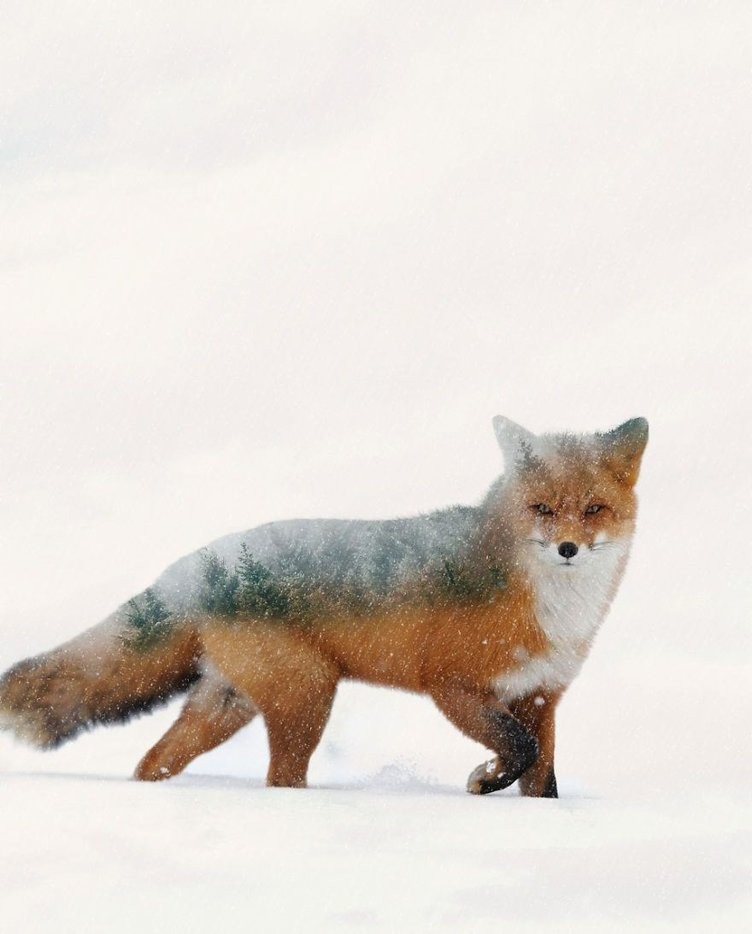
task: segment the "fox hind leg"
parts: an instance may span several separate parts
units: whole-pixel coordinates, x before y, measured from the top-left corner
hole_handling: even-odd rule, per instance
[[[267,785],[282,787],[306,787],[309,761],[320,740],[329,717],[336,690],[336,679],[328,679],[324,682],[317,679],[316,685],[306,685],[305,681],[294,692],[286,691],[273,708],[265,712],[270,752],[270,761],[267,777]]]
[[[309,761],[319,742],[329,717],[340,673],[336,665],[292,627],[250,620],[237,627],[222,625],[207,627],[203,634],[204,646],[214,665],[230,683],[247,697],[264,716],[269,740],[270,758],[267,780],[269,786],[305,787]]]
[[[221,744],[250,722],[258,712],[250,700],[233,687],[209,665],[205,665],[203,675],[189,693],[179,717],[166,733],[145,755],[136,768],[134,778],[146,781],[157,781],[169,778],[183,771],[187,765],[197,757]]]

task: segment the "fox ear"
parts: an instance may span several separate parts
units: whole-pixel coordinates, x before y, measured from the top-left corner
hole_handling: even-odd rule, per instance
[[[506,468],[511,471],[519,462],[527,461],[535,456],[535,452],[538,445],[538,438],[522,426],[502,416],[498,415],[493,418],[493,425],[498,443],[503,453]]]
[[[606,463],[619,481],[632,486],[636,483],[639,473],[641,459],[648,440],[649,429],[647,419],[639,417],[628,421],[610,431],[598,436],[603,449],[603,456]]]

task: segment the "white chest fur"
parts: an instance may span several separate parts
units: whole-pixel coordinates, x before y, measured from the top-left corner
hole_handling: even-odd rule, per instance
[[[508,702],[537,690],[566,688],[579,672],[595,635],[607,612],[625,564],[628,551],[628,542],[610,542],[583,554],[580,563],[569,567],[547,561],[536,561],[530,572],[534,593],[536,621],[549,641],[549,648],[542,654],[530,656],[521,649],[516,653],[518,664],[495,679],[493,687],[500,699]]]

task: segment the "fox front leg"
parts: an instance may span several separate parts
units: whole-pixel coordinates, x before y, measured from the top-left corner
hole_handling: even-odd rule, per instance
[[[561,694],[556,692],[538,691],[510,704],[507,742],[514,747],[522,741],[523,747],[528,740],[519,737],[532,737],[536,743],[537,754],[531,764],[518,775],[520,791],[523,796],[532,797],[557,798],[558,794],[554,766],[555,728],[555,711]],[[468,781],[468,789],[471,793],[484,794],[509,786],[509,770],[504,757],[497,756],[491,760],[478,766],[471,774]]]
[[[464,734],[481,743],[496,753],[494,759],[477,767],[469,776],[467,790],[474,794],[486,794],[508,787],[535,764],[539,753],[538,740],[492,693],[478,693],[459,686],[445,687],[433,695],[438,707]]]
[[[503,748],[503,753],[486,762],[482,763],[473,770],[468,778],[467,791],[473,794],[488,794],[508,787],[519,779],[521,783],[525,776],[535,767],[539,757],[539,745],[535,738],[511,713],[499,715],[495,724],[499,737],[497,741]]]
[[[557,785],[554,768],[555,726],[555,711],[561,696],[561,692],[538,691],[519,699],[511,705],[511,710],[517,720],[537,739],[539,754],[535,762],[520,778],[520,791],[523,796],[551,798],[558,798]]]

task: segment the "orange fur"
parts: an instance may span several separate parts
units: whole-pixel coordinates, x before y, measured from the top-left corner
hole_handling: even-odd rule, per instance
[[[493,749],[504,746],[504,738],[486,721],[489,708],[514,717],[535,738],[537,753],[534,763],[523,772],[520,782],[522,794],[537,796],[553,792],[554,714],[562,691],[541,689],[507,706],[492,693],[494,680],[516,667],[521,657],[538,658],[553,648],[535,617],[532,585],[521,570],[487,603],[455,602],[424,604],[409,599],[392,603],[375,616],[353,619],[336,611],[312,625],[284,626],[274,622],[240,620],[230,623],[207,619],[199,623],[204,649],[222,674],[248,696],[266,717],[271,749],[270,783],[304,785],[307,762],[325,726],[338,680],[346,678],[428,694],[447,717],[467,735]],[[552,540],[575,540],[583,547],[593,546],[599,533],[627,537],[633,530],[636,508],[631,484],[585,464],[578,472],[563,458],[541,479],[534,474],[505,493],[516,502],[516,525],[506,512],[486,526],[478,553],[494,554],[508,537],[519,539],[530,534],[530,504],[540,501],[553,502],[558,512],[550,527]],[[588,490],[588,499],[609,502],[608,512],[583,517],[581,490]],[[484,774],[502,774],[509,768],[502,751],[492,764],[479,767]],[[479,791],[478,769],[470,777],[469,790]],[[577,648],[583,659],[590,646],[585,640]]]
[[[51,652],[16,665],[0,679],[0,723],[40,747],[55,745],[92,724],[122,719],[193,685],[178,720],[138,764],[136,778],[157,781],[176,774],[197,756],[218,745],[261,713],[266,723],[270,745],[269,785],[305,786],[308,763],[326,725],[339,680],[352,679],[427,694],[454,725],[495,754],[471,773],[467,789],[474,793],[492,792],[519,779],[523,795],[556,797],[554,766],[555,711],[560,698],[582,663],[623,573],[636,515],[635,485],[648,427],[640,418],[589,440],[566,435],[540,439],[504,419],[495,420],[496,436],[512,468],[488,493],[465,545],[446,565],[446,580],[428,562],[417,575],[361,608],[328,585],[300,591],[316,612],[291,611],[277,617],[249,611],[188,613],[161,633],[144,630],[140,643],[126,626],[131,614],[140,613],[139,622],[163,621],[165,610],[155,597],[126,605],[126,612]],[[582,550],[577,579],[568,578],[570,558]],[[275,606],[306,607],[299,601]]]

